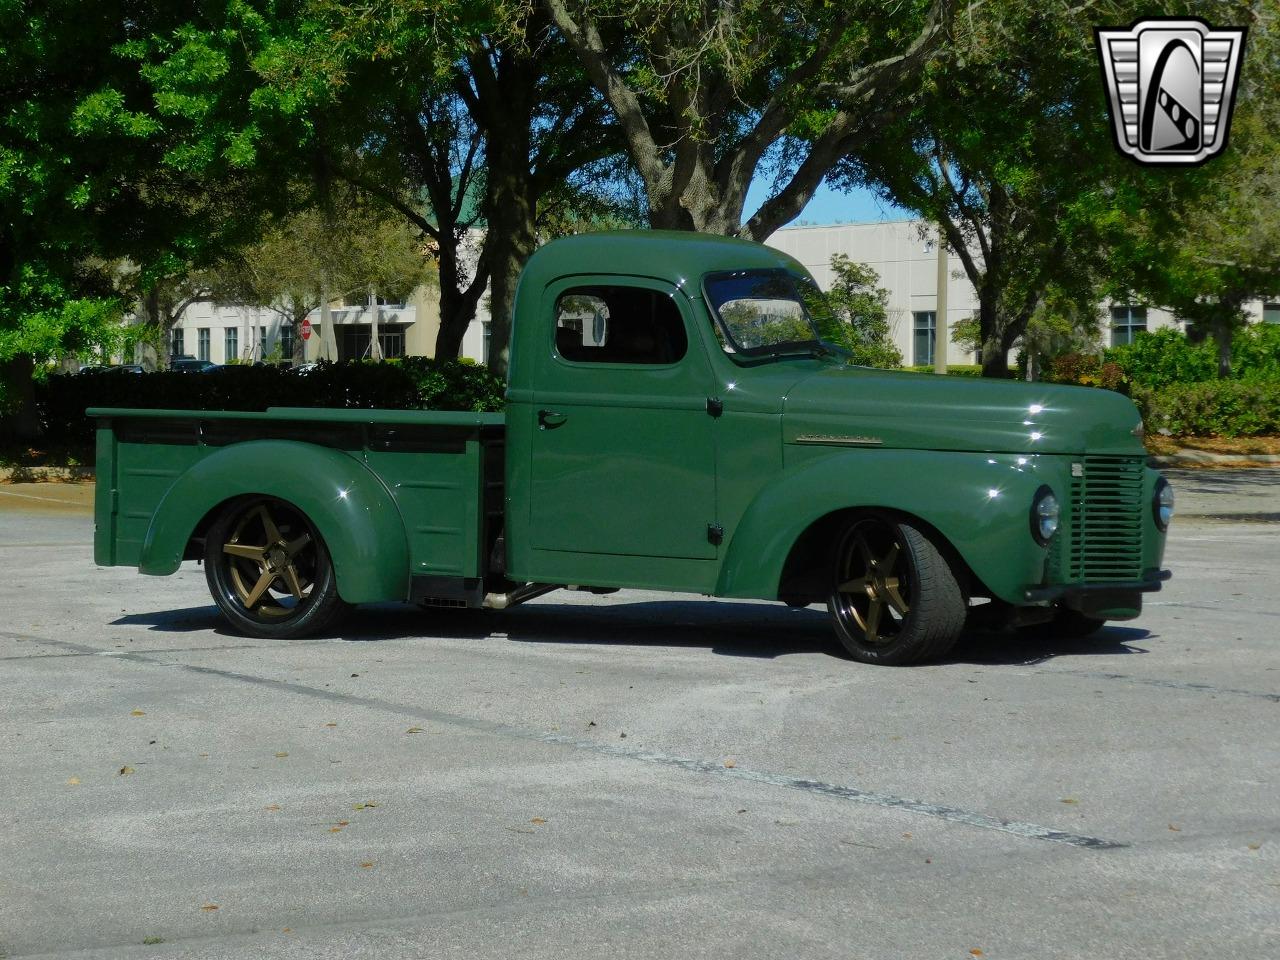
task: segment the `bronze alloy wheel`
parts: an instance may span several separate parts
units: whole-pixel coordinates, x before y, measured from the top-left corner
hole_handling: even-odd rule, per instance
[[[838,639],[853,658],[864,662],[891,665],[907,664],[941,656],[957,641],[964,624],[968,603],[947,560],[924,529],[889,514],[866,513],[849,521],[836,539],[828,606]]]
[[[295,636],[321,629],[340,605],[328,552],[317,530],[295,506],[276,498],[254,497],[231,502],[211,527],[206,540],[206,572],[213,597],[232,624],[245,632],[261,636],[284,637]]]
[[[837,582],[833,598],[836,616],[847,630],[861,633],[866,644],[873,646],[888,645],[900,634],[903,622],[908,615],[911,590],[908,580],[908,560],[890,524],[868,518],[852,526],[846,533],[838,552]]]

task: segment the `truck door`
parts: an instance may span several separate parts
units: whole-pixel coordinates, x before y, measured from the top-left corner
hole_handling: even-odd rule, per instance
[[[535,549],[581,553],[699,559],[717,556],[707,532],[715,520],[715,466],[713,420],[706,409],[711,372],[684,293],[661,281],[638,278],[576,277],[549,285],[541,308],[548,321],[533,394],[531,544]]]

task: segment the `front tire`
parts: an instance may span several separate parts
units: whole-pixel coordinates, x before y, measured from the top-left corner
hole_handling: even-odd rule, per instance
[[[887,516],[865,515],[850,521],[836,541],[828,606],[838,639],[852,658],[868,664],[905,665],[941,657],[956,643],[963,629],[968,605],[951,567],[929,537],[913,525]]]
[[[316,528],[304,514],[287,501],[263,496],[239,498],[226,506],[209,529],[205,545],[205,572],[211,595],[234,630],[240,634],[275,639],[297,638],[324,630],[346,608],[338,593],[330,555]]]

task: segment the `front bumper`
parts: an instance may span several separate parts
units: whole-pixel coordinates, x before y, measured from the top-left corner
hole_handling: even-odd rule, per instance
[[[1078,584],[1062,584],[1029,588],[1024,593],[1026,602],[1034,604],[1054,603],[1102,619],[1132,619],[1141,612],[1143,593],[1160,591],[1163,583],[1171,578],[1172,572],[1166,569],[1147,570],[1142,580]]]

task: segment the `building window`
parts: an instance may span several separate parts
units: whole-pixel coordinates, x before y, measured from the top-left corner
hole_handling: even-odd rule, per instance
[[[292,362],[294,356],[295,344],[294,326],[290,323],[286,323],[281,325],[280,336],[280,346],[283,359],[287,362]]]
[[[238,342],[238,329],[234,327],[224,328],[224,362],[231,362],[237,359],[239,351]]]
[[[198,336],[197,357],[199,360],[206,361],[210,360],[211,343],[210,328],[198,328],[197,332]]]
[[[184,345],[184,330],[178,326],[171,331],[171,355],[175,357],[183,356],[185,352]]]
[[[387,324],[379,327],[379,342],[383,359],[398,359],[404,357],[405,341],[403,326]]]
[[[918,366],[927,366],[933,364],[936,339],[936,311],[914,311],[913,319],[914,364]]]
[[[490,357],[490,345],[492,333],[492,324],[488,322],[482,323],[483,337],[482,362],[488,365]]]
[[[1111,307],[1111,343],[1112,347],[1130,344],[1138,333],[1147,331],[1147,312],[1145,307],[1129,305]]]
[[[258,359],[262,360],[266,358],[268,354],[268,328],[265,324],[259,327],[258,350]]]
[[[1280,303],[1269,302],[1263,304],[1263,321],[1267,323],[1280,324]]]

